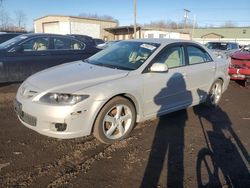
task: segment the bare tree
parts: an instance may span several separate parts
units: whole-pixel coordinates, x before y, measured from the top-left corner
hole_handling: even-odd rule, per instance
[[[226,28],[233,27],[237,27],[237,24],[234,22],[230,20],[228,21],[227,21],[221,26],[224,27],[228,27]]]
[[[21,29],[21,28],[25,28],[26,18],[27,18],[24,12],[20,10],[16,10],[18,11],[15,11],[15,15],[17,24],[17,27]]]
[[[91,18],[105,20],[109,20],[114,21],[118,23],[118,20],[113,17],[109,15],[105,15],[91,14],[90,14],[83,13],[79,14],[79,17],[87,18]]]
[[[145,27],[162,28],[171,28],[171,25],[169,23],[171,22],[167,22],[163,20],[158,20],[160,21],[152,21],[148,24],[144,24]]]
[[[180,29],[185,27],[185,23],[184,22],[180,22],[178,23],[174,21],[170,20],[164,21],[166,20],[160,20],[158,21],[151,22],[148,24],[144,24],[145,27],[161,28],[166,29]],[[187,23],[187,27],[192,28],[192,24],[188,22]]]
[[[0,12],[0,29],[3,30],[8,30],[11,26],[12,28],[12,23],[11,23],[12,21],[10,16],[8,12],[7,12],[3,9],[1,9]]]

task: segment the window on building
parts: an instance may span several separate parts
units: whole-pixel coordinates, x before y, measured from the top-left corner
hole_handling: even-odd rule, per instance
[[[166,34],[159,34],[159,38],[166,38]]]
[[[148,34],[148,38],[154,38],[154,34]]]

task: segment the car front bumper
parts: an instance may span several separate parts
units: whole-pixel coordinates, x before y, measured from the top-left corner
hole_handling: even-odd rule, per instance
[[[24,98],[17,94],[16,99],[14,102],[14,107],[18,117],[21,122],[27,127],[39,133],[50,137],[66,139],[80,137],[90,135],[92,131],[92,127],[97,113],[102,105],[103,105],[103,101],[94,101],[90,99],[87,99],[75,105],[69,106],[57,106],[35,102],[30,99]]]

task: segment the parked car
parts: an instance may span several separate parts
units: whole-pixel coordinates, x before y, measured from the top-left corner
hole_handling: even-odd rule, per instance
[[[93,133],[101,142],[110,143],[123,139],[129,135],[136,123],[158,116],[205,102],[208,106],[214,106],[218,104],[222,94],[226,89],[229,83],[228,68],[228,62],[223,59],[218,59],[204,47],[195,42],[178,40],[162,39],[140,39],[119,42],[99,52],[86,60],[66,64],[40,72],[28,78],[19,88],[16,96],[15,105],[15,109],[20,120],[27,127],[47,136],[59,138],[72,138],[84,136]]]
[[[60,64],[68,62],[87,58],[101,50],[96,48],[95,48],[77,39],[68,36],[49,34],[24,34],[11,39],[1,44],[0,45],[0,83],[8,82],[12,82],[23,81],[29,76],[41,70]]]
[[[104,49],[116,43],[117,42],[122,41],[120,40],[110,40],[112,41],[108,41],[104,43],[97,45],[97,48]]]
[[[104,40],[98,38],[94,38],[94,39],[96,46],[102,44],[106,43],[105,42]]]
[[[243,80],[245,83],[246,84],[250,82],[250,45],[246,46],[243,49],[232,54],[231,59],[231,61],[229,69],[229,74],[232,80]]]
[[[24,34],[22,33],[0,33],[0,44],[6,41],[19,35]]]
[[[240,47],[238,43],[232,42],[209,42],[204,45],[209,49],[214,51],[215,55],[219,56],[221,55],[225,55],[226,57],[227,58],[231,56],[231,54],[235,52],[236,51],[240,50]]]
[[[88,44],[92,46],[96,46],[96,44],[95,40],[91,37],[87,35],[73,34],[69,34],[69,36],[71,36],[83,41],[85,44]]]

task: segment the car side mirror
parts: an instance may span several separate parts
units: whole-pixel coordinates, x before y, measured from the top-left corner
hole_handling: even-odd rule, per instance
[[[18,45],[19,46],[15,46],[11,51],[11,52],[15,52],[20,53],[24,51],[24,48],[22,46]]]
[[[150,72],[167,72],[168,70],[168,66],[166,64],[160,63],[155,63],[150,67],[149,71],[150,69]]]

